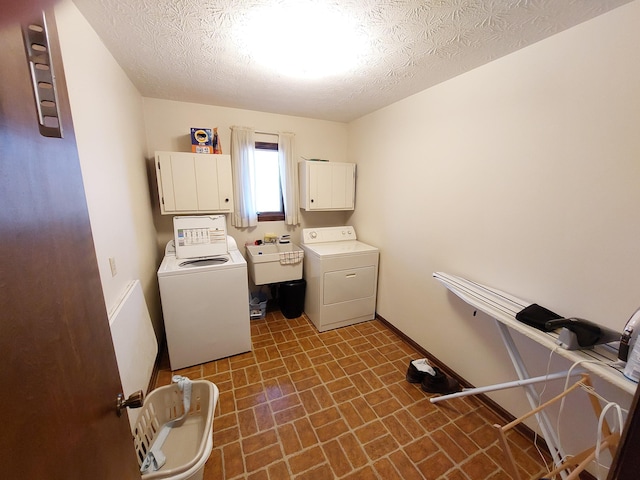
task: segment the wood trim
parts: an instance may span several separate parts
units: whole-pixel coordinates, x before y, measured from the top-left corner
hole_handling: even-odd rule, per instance
[[[413,340],[381,316],[376,313],[376,317],[390,329],[416,350],[422,355],[448,375],[456,379],[465,388],[476,388],[473,385]],[[499,405],[484,394],[478,394],[473,396],[477,398],[501,418],[506,423],[513,421],[516,418]],[[532,440],[536,433],[525,425],[523,426],[527,429],[526,436]]]
[[[283,221],[285,217],[284,213],[280,212],[261,212],[259,213],[258,214],[258,220],[259,222],[264,221]]]
[[[256,149],[269,150],[278,151],[278,143],[276,142],[262,142],[256,141],[255,143],[255,147]]]

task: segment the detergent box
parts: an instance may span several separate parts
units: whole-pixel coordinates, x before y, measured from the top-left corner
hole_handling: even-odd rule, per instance
[[[213,133],[212,129],[202,128],[191,128],[191,135],[192,153],[214,154],[213,137]]]

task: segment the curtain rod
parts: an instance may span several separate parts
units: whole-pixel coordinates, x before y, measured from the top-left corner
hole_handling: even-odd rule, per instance
[[[275,136],[279,136],[280,134],[276,132],[271,132],[255,130],[254,131],[255,134],[270,135]],[[231,126],[230,129],[232,129],[235,127]],[[242,128],[250,128],[248,127],[239,127]]]
[[[277,136],[279,136],[279,133],[278,133],[263,131],[254,130],[254,133],[259,134]],[[235,127],[231,126],[230,129],[232,129]],[[239,127],[242,128],[249,128],[247,127]]]

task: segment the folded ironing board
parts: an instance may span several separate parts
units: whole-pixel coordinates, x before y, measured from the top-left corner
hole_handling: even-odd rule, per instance
[[[573,363],[581,361],[594,361],[598,363],[585,363],[580,366],[615,386],[633,395],[637,385],[625,378],[622,372],[623,367],[608,365],[617,361],[617,350],[613,347],[605,344],[596,346],[585,350],[567,350],[563,348],[556,348],[558,345],[559,331],[544,332],[516,320],[516,316],[520,311],[534,303],[526,300],[521,299],[497,289],[486,286],[476,282],[442,272],[435,272],[432,276],[467,303],[490,316],[499,322],[550,349],[555,349],[556,354],[566,358]]]
[[[543,331],[515,319],[517,314],[534,303],[519,298],[499,290],[459,277],[441,272],[436,272],[432,275],[452,292],[470,305],[494,318],[519,380],[483,387],[465,389],[461,392],[437,397],[432,397],[430,401],[434,403],[457,397],[516,387],[522,387],[532,408],[539,406],[539,395],[533,387],[534,383],[544,382],[555,379],[566,378],[568,374],[575,375],[588,370],[631,395],[635,393],[637,385],[624,377],[621,367],[610,366],[617,360],[617,350],[607,345],[597,345],[587,350],[568,350],[564,348],[557,348],[559,334],[555,331]],[[530,339],[554,351],[559,355],[574,363],[589,360],[574,370],[553,373],[539,377],[530,377],[525,364],[511,335],[510,330],[515,330]],[[560,464],[565,456],[553,424],[543,410],[535,415],[556,466]],[[562,479],[567,475],[561,473]]]

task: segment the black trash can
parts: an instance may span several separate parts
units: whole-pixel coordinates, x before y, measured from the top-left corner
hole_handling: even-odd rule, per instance
[[[279,303],[281,311],[286,319],[293,319],[301,316],[303,312],[306,287],[306,282],[304,279],[282,282],[279,287]]]

